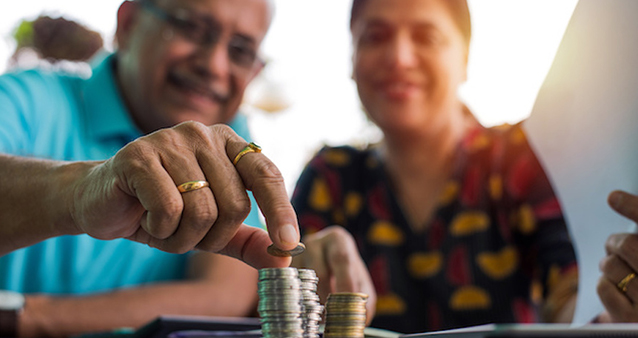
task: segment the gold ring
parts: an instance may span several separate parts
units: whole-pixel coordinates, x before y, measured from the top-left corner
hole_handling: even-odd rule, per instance
[[[635,278],[636,277],[636,273],[632,272],[633,273],[630,273],[626,276],[617,284],[617,288],[624,293],[626,293],[629,282]]]
[[[180,193],[185,193],[191,191],[197,190],[202,188],[209,187],[209,182],[205,181],[201,180],[203,181],[191,181],[178,185],[177,188],[178,189]]]
[[[252,152],[259,153],[262,151],[262,148],[253,142],[251,142],[237,154],[233,161],[233,165],[236,165],[241,158],[245,155]]]

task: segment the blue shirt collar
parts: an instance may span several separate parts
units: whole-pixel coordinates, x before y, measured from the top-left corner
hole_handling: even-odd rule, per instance
[[[121,138],[127,142],[129,142],[143,135],[132,119],[115,80],[115,54],[111,54],[105,58],[93,68],[92,76],[87,80],[83,89],[84,104],[87,114],[88,129],[93,137],[99,139]]]

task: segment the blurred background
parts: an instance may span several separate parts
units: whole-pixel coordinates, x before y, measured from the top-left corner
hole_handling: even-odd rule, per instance
[[[349,35],[349,13],[351,0],[275,0],[277,8],[273,24],[263,46],[263,54],[269,64],[248,90],[242,111],[247,114],[255,141],[264,148],[264,153],[278,165],[285,177],[289,193],[307,160],[324,144],[364,144],[378,140],[378,131],[367,122],[361,109],[354,84],[351,79],[351,43]],[[485,126],[506,123],[515,123],[529,116],[537,93],[548,70],[577,0],[469,0],[473,31],[467,82],[458,94]],[[19,25],[24,21],[32,21],[42,15],[76,22],[100,34],[81,37],[89,51],[98,40],[106,51],[112,51],[117,9],[122,0],[87,1],[83,0],[24,0],[14,2],[0,13],[0,73],[16,67],[42,66],[63,68],[89,75],[91,69],[86,62],[64,62],[53,64],[43,61],[27,49],[12,59],[19,41],[34,25]]]

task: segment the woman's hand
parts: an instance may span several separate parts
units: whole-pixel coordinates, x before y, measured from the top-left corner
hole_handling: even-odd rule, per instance
[[[298,256],[294,257],[292,265],[298,268],[307,268],[314,269],[319,279],[318,293],[324,305],[329,293],[342,292],[359,292],[369,295],[366,306],[367,310],[367,324],[369,324],[374,316],[376,303],[376,293],[368,270],[359,253],[354,239],[350,233],[341,226],[332,226],[310,235],[305,236],[303,241],[306,246],[305,252]]]
[[[603,273],[599,281],[597,290],[601,300],[607,311],[601,315],[601,321],[622,322],[638,322],[638,274],[638,234],[628,233],[614,234],[609,237],[605,245],[607,256],[600,261],[600,268]],[[611,207],[620,214],[637,223],[638,223],[638,196],[619,191],[614,191],[609,196],[608,201]]]

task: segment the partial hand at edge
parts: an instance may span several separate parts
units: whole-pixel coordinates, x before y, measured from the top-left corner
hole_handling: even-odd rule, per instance
[[[619,289],[618,283],[631,273],[638,273],[638,234],[625,233],[613,234],[606,240],[605,247],[607,256],[602,259],[600,263],[601,276],[598,283],[597,292],[607,311],[600,316],[606,321],[617,322],[638,322],[638,285],[638,278],[628,283],[625,292]],[[638,224],[638,196],[621,191],[613,191],[608,198],[608,203],[618,213]]]

